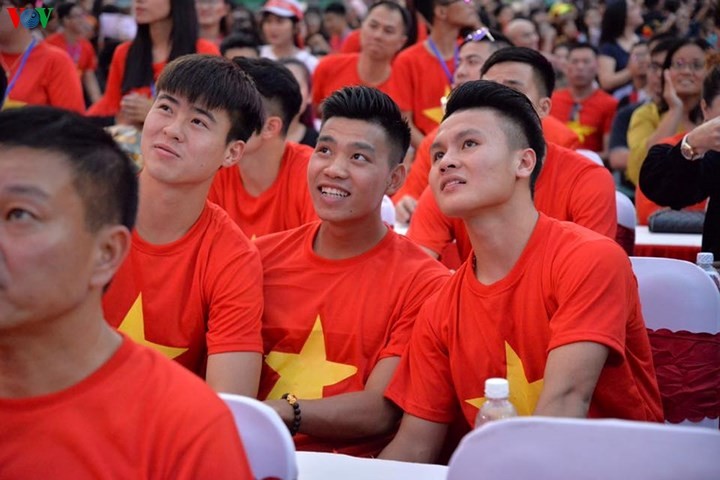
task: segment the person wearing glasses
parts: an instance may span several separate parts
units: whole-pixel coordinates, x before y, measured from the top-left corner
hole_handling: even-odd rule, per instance
[[[400,87],[395,99],[410,124],[412,134],[411,141],[412,148],[417,148],[425,135],[438,125],[442,117],[442,99],[449,94],[453,80],[453,76],[459,62],[458,39],[463,28],[480,28],[480,21],[474,0],[425,0],[417,2],[416,8],[432,25],[431,32],[426,40],[405,49],[398,55],[393,64],[393,72]]]

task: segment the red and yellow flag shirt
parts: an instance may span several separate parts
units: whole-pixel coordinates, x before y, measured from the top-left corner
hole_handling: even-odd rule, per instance
[[[262,352],[261,321],[263,307],[262,284],[262,270],[257,249],[218,206],[208,202],[197,222],[181,239],[165,245],[154,245],[145,241],[134,231],[130,253],[115,276],[103,298],[103,305],[107,321],[138,343],[154,348],[204,378],[206,357],[211,354],[242,351]]]
[[[588,416],[662,422],[663,415],[647,332],[641,312],[636,282],[627,255],[614,241],[569,222],[560,222],[541,214],[536,227],[519,259],[506,277],[490,285],[484,285],[476,280],[472,262],[466,262],[434,297],[428,301],[419,314],[411,342],[385,394],[408,413],[430,421],[450,423],[459,405],[468,424],[472,425],[483,399],[485,379],[492,377],[509,378],[511,399],[521,415],[532,415],[542,390],[546,360],[550,350],[575,342],[594,342],[609,347],[610,354],[598,380],[590,405]]]
[[[311,247],[321,223],[315,222],[290,231],[259,238],[256,242],[262,258],[264,274],[265,311],[263,317],[263,335],[265,359],[262,372],[258,399],[276,399],[289,392],[301,399],[316,399],[363,390],[370,374],[381,359],[401,355],[409,339],[416,315],[424,301],[448,278],[448,271],[407,239],[389,230],[379,244],[364,254],[344,260],[331,260],[316,256]],[[301,435],[296,437],[296,445],[299,450],[334,451],[363,456],[376,455],[390,439],[386,436],[347,441],[335,440],[331,442]]]

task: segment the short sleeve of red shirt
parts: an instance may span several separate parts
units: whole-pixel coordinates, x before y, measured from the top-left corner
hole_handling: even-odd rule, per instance
[[[300,226],[317,219],[307,183],[307,166],[313,148],[287,141],[277,178],[274,183],[257,197],[250,195],[245,189],[237,167],[224,168],[217,173],[210,188],[208,199],[222,207],[249,238],[287,230]]]

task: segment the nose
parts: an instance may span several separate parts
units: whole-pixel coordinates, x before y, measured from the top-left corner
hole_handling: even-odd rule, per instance
[[[451,169],[457,169],[458,167],[457,161],[455,160],[454,156],[450,155],[446,152],[441,159],[436,162],[436,167],[440,173],[447,173]]]
[[[180,118],[173,118],[163,127],[163,131],[164,135],[177,141],[181,141],[183,136],[182,131],[182,126]]]
[[[327,161],[327,163],[323,169],[323,173],[327,176],[331,178],[346,178],[348,174],[347,171],[347,166],[345,160],[338,156],[336,156],[331,159]]]

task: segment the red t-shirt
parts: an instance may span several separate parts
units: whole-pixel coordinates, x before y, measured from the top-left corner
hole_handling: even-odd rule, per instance
[[[117,47],[114,52],[110,67],[105,91],[103,97],[101,98],[88,109],[88,115],[99,116],[113,116],[117,114],[120,108],[120,103],[123,96],[129,92],[123,93],[121,88],[125,72],[126,61],[131,42],[124,42]],[[196,45],[196,52],[202,54],[208,54],[219,55],[219,48],[213,43],[204,39],[198,39]],[[156,81],[167,62],[159,62],[153,64],[153,75],[154,81]],[[133,89],[132,92],[147,96],[148,98],[152,97],[151,87],[145,87]]]
[[[209,194],[208,199],[222,207],[250,239],[256,237],[294,228],[317,219],[307,183],[307,165],[313,149],[305,145],[287,142],[276,181],[269,188],[257,197],[250,195],[245,189],[237,166],[221,169],[215,176]]]
[[[614,182],[611,175],[603,166],[596,164],[582,155],[572,150],[548,143],[546,157],[535,186],[534,204],[539,211],[555,219],[574,222],[608,237],[614,239],[617,231],[617,218]],[[461,259],[466,259],[472,249],[464,223],[461,219],[446,217],[440,210],[429,187],[422,195],[411,221],[408,236],[419,244],[439,254],[450,243],[455,239]]]
[[[636,283],[628,257],[615,242],[569,222],[560,222],[541,214],[533,233],[520,257],[506,277],[490,285],[484,285],[476,280],[472,263],[467,261],[421,310],[408,348],[385,395],[411,414],[430,421],[450,423],[458,406],[471,426],[484,396],[484,381],[491,377],[509,378],[511,399],[521,416],[534,413],[541,392],[548,353],[557,347],[578,342],[594,342],[609,347],[610,354],[598,380],[587,416],[662,422],[663,415],[647,332],[642,316]]]
[[[641,190],[638,185],[636,188],[635,203],[637,219],[639,225],[648,225],[650,215],[664,208],[648,199]],[[662,144],[675,145],[679,143],[687,132],[682,132],[678,134],[664,139],[658,142],[658,144]],[[696,204],[682,209],[682,210],[693,211],[705,211],[707,202],[707,199],[706,199]]]
[[[75,111],[83,114],[85,107],[82,86],[74,64],[72,60],[65,51],[44,42],[38,42],[33,48],[28,56],[24,67],[21,71],[14,86],[9,94],[4,106],[5,109],[20,107],[26,105],[46,105]],[[16,54],[0,53],[0,63],[8,68],[7,74],[9,82],[17,73],[22,62],[23,52]]]
[[[576,118],[571,118],[576,103],[568,88],[555,91],[552,95],[551,115],[563,122],[578,135],[580,142],[579,148],[591,150],[597,152],[603,151],[603,138],[605,134],[609,134],[619,101],[611,95],[598,88],[591,95],[579,103],[580,105]]]
[[[67,52],[76,65],[78,72],[82,74],[87,71],[95,71],[97,67],[97,58],[91,43],[85,38],[78,39],[77,43],[73,46],[69,45],[64,35],[60,33],[55,33],[45,38],[46,42],[59,48]]]
[[[442,119],[443,113],[441,98],[448,95],[450,91],[450,82],[438,59],[425,47],[425,42],[420,42],[400,52],[393,63],[393,73],[397,87],[397,92],[395,100],[402,111],[412,111],[412,120],[414,124],[423,134],[427,134],[437,127]],[[444,62],[450,74],[454,74],[455,66],[454,59],[449,59]]]
[[[203,382],[149,349],[139,346],[125,338],[119,348],[108,361],[79,383],[59,392],[37,397],[17,399],[0,399],[0,424],[2,428],[0,439],[0,477],[10,479],[46,478],[79,480],[160,478],[193,480],[202,478],[221,479],[252,479],[247,459],[232,416],[226,406]]]
[[[289,391],[301,399],[314,399],[363,390],[370,374],[380,359],[400,356],[407,344],[416,316],[423,302],[447,280],[448,271],[407,239],[389,230],[381,242],[369,251],[349,259],[331,260],[320,257],[313,252],[312,244],[321,223],[315,222],[293,230],[263,237],[256,241],[264,267],[264,293],[266,301],[263,317],[263,335],[265,359],[262,372],[258,399],[276,399]],[[355,440],[326,440],[300,435],[295,437],[298,450],[334,451],[361,456],[375,456],[391,439],[386,435]]]
[[[346,86],[362,85],[366,85],[360,78],[357,69],[359,53],[347,54],[328,55],[321,60],[313,74],[312,89],[312,102],[315,109],[317,110],[322,101],[335,91]],[[393,74],[386,81],[378,85],[372,85],[394,99],[396,88]]]
[[[430,152],[430,148],[435,139],[439,126],[426,135],[416,151],[412,165],[405,182],[401,188],[392,198],[395,203],[408,194],[415,199],[419,199],[422,193],[428,185],[428,177],[431,166]],[[571,149],[575,149],[579,142],[577,135],[558,120],[550,116],[546,116],[542,121],[542,127],[544,136],[547,142]]]
[[[145,241],[134,231],[130,253],[115,276],[103,298],[103,305],[107,321],[139,343],[153,347],[204,378],[206,357],[212,354],[241,351],[262,352],[261,321],[263,307],[262,284],[262,269],[257,250],[221,208],[208,202],[199,219],[181,239],[165,245],[154,245]]]

